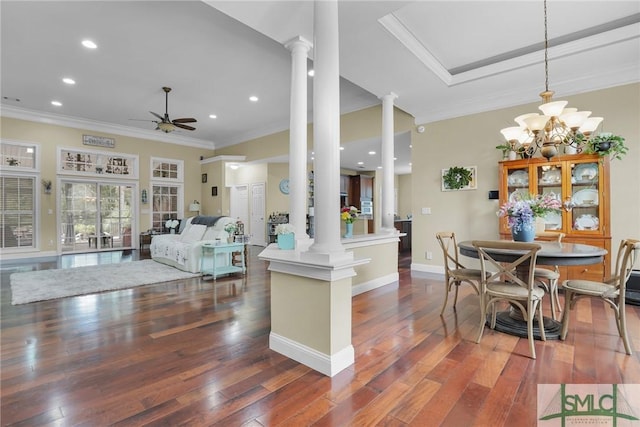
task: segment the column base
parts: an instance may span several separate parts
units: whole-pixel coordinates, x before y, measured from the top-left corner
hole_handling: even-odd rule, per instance
[[[354,347],[350,345],[332,355],[328,355],[320,352],[314,349],[275,333],[271,331],[269,339],[269,347],[270,349],[290,358],[323,374],[332,377],[346,368],[355,363],[355,354]]]

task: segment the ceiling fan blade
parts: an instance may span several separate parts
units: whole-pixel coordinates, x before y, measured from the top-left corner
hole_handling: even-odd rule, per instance
[[[194,118],[178,118],[180,119],[175,119],[171,121],[174,123],[194,123],[198,121]]]
[[[161,120],[164,120],[163,116],[160,115],[154,112],[150,111],[149,112],[156,117]]]
[[[188,130],[192,131],[196,129],[195,128],[191,126],[179,123],[176,123],[175,120],[173,124],[177,127]]]

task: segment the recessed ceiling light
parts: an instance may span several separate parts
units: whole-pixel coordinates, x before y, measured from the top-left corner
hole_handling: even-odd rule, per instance
[[[234,170],[238,169],[239,167],[239,165],[237,164],[229,164],[229,167]]]
[[[250,96],[249,100],[253,102],[256,102],[260,99],[256,96]]]
[[[361,161],[360,161],[356,163],[359,165],[363,165],[365,163]]]
[[[308,75],[311,77],[313,77],[315,73],[313,69],[308,71]]]
[[[398,160],[397,159],[397,157],[394,157],[394,161]]]
[[[377,153],[374,151],[369,151],[368,154],[370,155],[374,155]]]
[[[97,46],[93,41],[89,40],[83,40],[82,43],[83,46],[90,49],[96,49],[97,47]]]
[[[345,148],[342,146],[340,146],[340,150],[344,150]]]
[[[210,114],[209,117],[209,118],[214,119],[218,118],[216,117],[218,116],[214,114]]]
[[[73,85],[77,82],[71,78],[70,78],[67,77],[62,79],[63,82],[69,85]]]
[[[409,162],[409,166],[412,166],[412,164],[413,163]]]
[[[381,166],[376,167],[379,169],[380,169],[384,168]]]
[[[412,145],[410,143],[409,148],[412,148]]]
[[[58,101],[54,101],[56,100],[52,101],[51,100],[51,104],[55,106],[62,106],[62,103]]]

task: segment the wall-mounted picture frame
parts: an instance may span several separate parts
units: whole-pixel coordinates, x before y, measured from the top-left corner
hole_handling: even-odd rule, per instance
[[[201,182],[203,183],[207,183],[207,181],[208,177],[206,173],[203,173],[201,176]]]
[[[441,191],[473,190],[477,189],[477,166],[453,166],[446,169],[442,169],[441,176]]]
[[[213,196],[217,196],[218,194],[218,187],[216,186],[212,186],[211,189],[211,195]]]

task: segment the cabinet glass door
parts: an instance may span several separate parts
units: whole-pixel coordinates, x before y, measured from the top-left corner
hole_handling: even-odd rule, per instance
[[[596,162],[587,162],[585,163],[577,163],[571,164],[571,185],[570,198],[565,199],[565,207],[570,209],[571,226],[574,231],[587,233],[601,230],[601,222],[599,192],[599,164]]]
[[[537,185],[537,194],[550,196],[562,202],[562,169],[560,165],[543,165],[537,167],[536,175],[538,180]],[[544,217],[545,231],[563,230],[562,214],[561,212],[550,212]]]
[[[514,201],[520,193],[524,197],[529,196],[529,172],[528,168],[515,168],[513,169],[509,169],[507,173],[507,183],[508,201]]]

